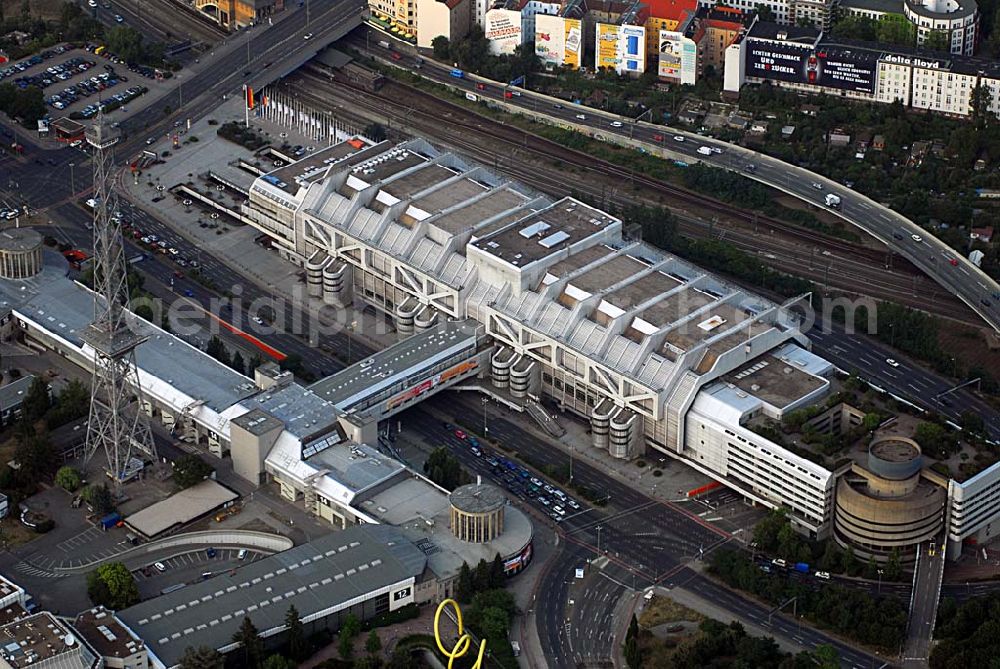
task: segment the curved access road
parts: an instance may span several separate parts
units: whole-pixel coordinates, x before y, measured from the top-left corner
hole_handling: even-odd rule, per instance
[[[749,149],[689,132],[610,114],[465,73],[461,78],[453,76],[448,66],[426,59],[416,69],[414,58],[388,61],[394,66],[407,68],[425,78],[466,92],[477,99],[500,102],[526,113],[549,118],[566,127],[573,127],[597,138],[633,145],[637,148],[660,149],[670,157],[689,164],[694,161],[737,172],[819,208],[826,208],[826,196],[833,193],[841,199],[840,207],[830,211],[878,240],[910,261],[949,292],[959,298],[996,331],[1000,333],[1000,285],[969,260],[899,213],[829,178]],[[368,51],[385,61],[389,52],[372,41]],[[715,150],[705,154],[698,151],[702,147]],[[504,96],[510,90],[512,97]]]

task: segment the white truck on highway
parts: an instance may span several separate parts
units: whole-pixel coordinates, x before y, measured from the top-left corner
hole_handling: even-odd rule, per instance
[[[711,148],[706,146],[700,146],[697,150],[698,153],[702,155],[712,155],[713,152]]]
[[[841,197],[835,194],[829,193],[825,196],[825,205],[833,209],[839,209],[841,205]]]

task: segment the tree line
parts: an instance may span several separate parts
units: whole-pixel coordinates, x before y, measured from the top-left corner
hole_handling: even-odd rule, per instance
[[[53,399],[49,385],[41,376],[36,376],[29,387],[22,403],[20,416],[12,426],[15,444],[13,461],[18,465],[15,469],[6,464],[0,466],[0,489],[8,496],[11,506],[15,507],[21,500],[34,494],[39,484],[52,478],[56,472],[60,458],[52,443],[50,431],[88,415],[90,402],[90,390],[81,382],[74,379],[69,381],[58,395]]]
[[[460,461],[444,447],[438,447],[433,450],[423,465],[423,472],[436,484],[448,490],[452,490],[471,481],[470,475],[461,467]]]
[[[502,561],[498,553],[491,563],[481,559],[474,569],[464,562],[461,567],[454,591],[454,599],[463,604],[472,604],[463,609],[464,624],[478,637],[486,639],[491,658],[501,667],[517,668],[519,662],[514,658],[509,638],[511,620],[518,610],[512,594],[504,589],[506,578]]]
[[[490,53],[490,42],[486,39],[482,26],[475,25],[464,37],[451,41],[446,37],[439,35],[432,42],[434,57],[438,60],[456,64],[460,68],[493,80],[503,82],[510,82],[522,76],[526,78],[541,69],[541,62],[530,45],[517,46],[513,55],[494,55]]]
[[[985,596],[972,598],[959,605],[954,599],[946,598],[940,602],[934,637],[937,642],[930,654],[929,663],[931,669],[946,669],[970,667],[995,667],[1000,656],[1000,594],[995,593]]]
[[[640,630],[634,615],[624,643],[624,655],[629,669],[701,669],[707,667],[718,669],[754,669],[768,667],[778,669],[837,669],[840,665],[840,658],[835,648],[825,644],[817,646],[813,651],[803,651],[794,655],[782,651],[773,637],[750,636],[740,622],[734,621],[728,625],[713,619],[703,620],[693,634],[685,634],[679,639],[672,636],[665,639],[657,639],[648,630]]]

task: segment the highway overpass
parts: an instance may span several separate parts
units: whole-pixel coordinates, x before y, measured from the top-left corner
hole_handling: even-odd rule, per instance
[[[122,129],[128,138],[123,149],[124,155],[131,155],[143,148],[145,139],[160,134],[175,123],[196,119],[208,114],[222,102],[224,96],[241,95],[244,83],[258,89],[292,72],[329,45],[360,25],[367,10],[364,0],[311,0],[309,10],[293,5],[272,25],[262,25],[243,30],[201,58],[202,62],[191,71],[182,71],[174,80],[174,85],[160,100],[122,122]]]
[[[451,66],[424,59],[421,69],[411,70],[421,76],[519,112],[550,120],[563,127],[571,127],[602,140],[636,147],[690,163],[696,161],[737,172],[817,207],[825,209],[825,195],[832,193],[841,197],[841,208],[829,211],[874,237],[910,261],[949,292],[964,302],[996,331],[1000,333],[1000,285],[966,258],[908,219],[889,208],[831,179],[752,150],[685,131],[610,114],[596,109],[567,103],[563,100],[521,89],[519,96],[504,98],[508,85],[468,74],[461,78],[451,77]],[[372,54],[383,58],[389,53],[372,42]],[[702,146],[721,150],[706,156],[697,151]],[[397,67],[409,67],[409,61],[387,61]]]

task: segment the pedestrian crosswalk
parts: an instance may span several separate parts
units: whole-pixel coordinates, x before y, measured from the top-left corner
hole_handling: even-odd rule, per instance
[[[68,577],[70,574],[50,571],[34,565],[25,561],[20,561],[14,567],[14,571],[24,575],[39,578],[51,578],[55,579]]]

